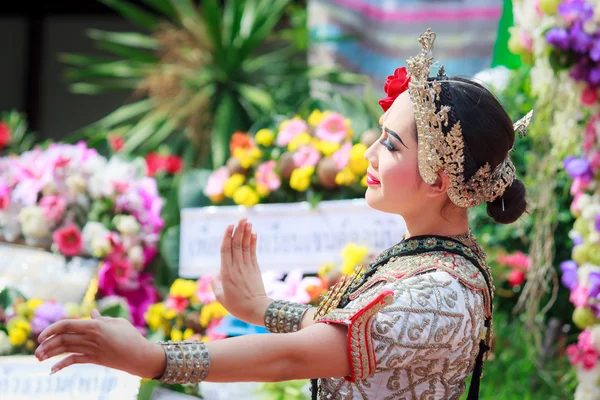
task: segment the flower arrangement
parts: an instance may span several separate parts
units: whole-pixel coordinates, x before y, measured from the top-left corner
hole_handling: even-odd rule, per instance
[[[37,298],[26,299],[21,296],[14,296],[14,300],[9,303],[0,305],[0,356],[19,354],[33,354],[38,345],[37,336],[49,325],[60,320],[70,318],[87,318],[91,310],[81,305],[73,303],[62,304],[52,301],[47,301]],[[13,290],[8,288],[3,290],[3,298],[9,297],[5,292]]]
[[[44,150],[38,148],[23,153],[18,157],[0,159],[0,236],[12,242],[22,236],[27,244],[51,249],[67,257],[84,256],[101,260],[96,291],[99,297],[116,296],[125,298],[130,308],[132,322],[137,326],[143,325],[143,314],[148,305],[156,301],[151,275],[145,272],[146,267],[157,253],[157,244],[163,224],[161,216],[162,200],[159,196],[155,180],[145,175],[145,162],[128,162],[116,156],[107,160],[82,142],[75,145],[53,144]]]
[[[519,251],[511,254],[497,255],[496,258],[497,263],[503,271],[503,277],[511,288],[515,290],[523,286],[526,280],[527,271],[530,269],[530,258],[522,252]]]
[[[359,141],[354,141],[354,134],[349,120],[337,112],[314,110],[306,120],[297,116],[280,123],[276,131],[267,128],[257,131],[253,137],[243,132],[238,132],[233,135],[230,144],[231,157],[224,166],[214,171],[209,178],[204,194],[216,205],[227,199],[237,204],[251,207],[259,203],[295,201],[309,199],[318,192],[322,197],[334,198],[357,197],[363,194],[366,187],[366,171],[369,163],[364,159],[364,152],[380,135],[374,131],[368,131],[362,134]]]

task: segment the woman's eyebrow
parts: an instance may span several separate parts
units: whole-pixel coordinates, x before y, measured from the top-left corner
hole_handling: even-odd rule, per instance
[[[380,125],[380,127],[386,131],[386,133],[387,133],[392,136],[400,142],[404,147],[408,149],[408,148],[396,132],[393,131],[387,127],[383,126]]]

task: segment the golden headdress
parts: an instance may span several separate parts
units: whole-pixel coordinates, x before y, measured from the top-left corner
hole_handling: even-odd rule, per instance
[[[421,177],[427,184],[432,184],[438,179],[438,171],[442,170],[450,177],[449,197],[453,203],[460,207],[471,207],[498,199],[512,183],[515,178],[516,171],[509,154],[493,171],[488,163],[482,166],[472,177],[465,181],[464,176],[465,148],[460,121],[455,123],[446,135],[443,130],[449,123],[450,105],[445,104],[438,108],[435,103],[440,101],[440,94],[442,90],[442,83],[446,78],[442,66],[437,79],[429,80],[431,67],[433,63],[432,51],[436,35],[429,29],[418,38],[422,48],[420,54],[407,60],[407,67],[409,79],[408,88],[415,115],[418,135],[418,164]],[[524,135],[532,115],[531,112],[513,126],[518,135]]]

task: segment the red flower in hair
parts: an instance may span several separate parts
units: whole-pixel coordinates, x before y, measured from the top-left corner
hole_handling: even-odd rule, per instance
[[[396,98],[397,97],[406,90],[407,90],[410,78],[405,67],[395,69],[393,75],[387,77],[384,87],[387,97],[380,100],[379,103],[385,113],[391,106]]]

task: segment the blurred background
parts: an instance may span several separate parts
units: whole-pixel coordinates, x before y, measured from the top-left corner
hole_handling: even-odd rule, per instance
[[[528,190],[530,212],[508,227],[493,224],[482,207],[470,212],[471,227],[486,250],[495,279],[494,348],[486,364],[481,390],[482,399],[600,399],[598,356],[600,352],[600,105],[600,3],[592,0],[69,0],[24,0],[0,5],[0,351],[0,399],[98,398],[179,399],[191,398],[308,399],[306,381],[271,384],[181,386],[134,380],[103,368],[74,367],[67,378],[47,377],[49,366],[38,364],[32,356],[39,331],[61,318],[86,318],[95,306],[105,315],[128,318],[149,340],[213,340],[265,331],[232,318],[215,299],[208,284],[218,265],[211,258],[215,235],[233,216],[252,215],[269,232],[284,235],[286,228],[271,224],[269,210],[288,209],[293,223],[308,236],[319,229],[302,223],[299,202],[323,214],[364,196],[366,167],[363,151],[378,138],[379,99],[388,96],[383,85],[403,77],[399,68],[420,49],[417,36],[430,27],[437,33],[435,57],[449,75],[469,76],[484,84],[499,98],[514,121],[536,109],[527,137],[517,139],[511,156]],[[318,253],[301,268],[284,267],[264,274],[270,297],[316,304],[320,295],[341,277],[370,260],[394,232],[380,220],[381,238],[349,233],[326,253]],[[290,265],[289,256],[270,249],[272,265]],[[357,202],[350,215],[360,219],[365,207]],[[33,391],[31,382],[48,382],[45,390]]]

